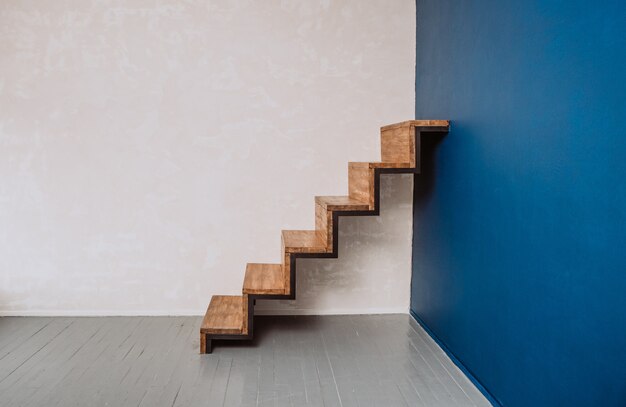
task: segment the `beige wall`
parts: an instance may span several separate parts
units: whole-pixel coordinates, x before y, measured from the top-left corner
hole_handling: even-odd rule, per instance
[[[213,294],[239,294],[246,262],[279,262],[281,228],[314,228],[314,195],[344,194],[347,190],[347,160],[378,160],[378,126],[414,117],[415,6],[413,0],[375,1],[107,1],[0,1],[0,314],[201,314]],[[384,178],[382,217],[341,220],[340,260],[299,260],[299,301],[259,305],[270,312],[347,313],[402,311],[408,310],[411,248],[411,176],[389,176]]]

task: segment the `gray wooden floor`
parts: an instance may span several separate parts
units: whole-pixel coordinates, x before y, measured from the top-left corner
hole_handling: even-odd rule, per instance
[[[19,317],[0,318],[0,406],[305,406],[489,406],[488,402],[453,364],[420,327],[406,315],[365,315],[361,316],[259,317],[255,325],[256,337],[253,342],[217,343],[213,355],[198,355],[200,317],[23,318]]]

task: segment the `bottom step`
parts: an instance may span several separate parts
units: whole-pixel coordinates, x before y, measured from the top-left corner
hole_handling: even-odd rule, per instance
[[[200,329],[201,345],[200,353],[211,353],[211,347],[210,340],[207,336],[219,338],[223,336],[227,337],[232,336],[248,336],[248,295],[241,296],[213,296],[211,300]]]
[[[228,335],[246,335],[248,330],[247,323],[247,304],[248,300],[247,296],[213,296],[203,320],[200,332],[205,334]]]
[[[200,353],[211,353],[211,339],[236,339],[237,336],[244,338],[248,336],[248,295],[214,295],[204,316],[200,330]]]

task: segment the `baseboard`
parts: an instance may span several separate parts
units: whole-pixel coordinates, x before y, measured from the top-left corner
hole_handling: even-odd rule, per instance
[[[408,309],[404,307],[381,308],[351,309],[294,309],[272,308],[267,308],[257,307],[255,310],[255,315],[279,316],[280,315],[359,315],[390,314],[408,314]]]
[[[501,407],[503,406],[486,388],[474,375],[451,351],[430,329],[420,317],[412,310],[408,311],[417,324],[421,326],[424,330],[437,344],[452,361],[474,385],[493,406],[497,407]]]
[[[148,311],[142,310],[36,310],[26,310],[22,311],[14,310],[0,310],[0,316],[49,317],[100,317],[123,316],[200,316],[204,315],[204,310],[192,309],[194,310],[152,310]],[[289,309],[271,308],[263,309],[258,307],[255,311],[255,315],[270,315],[274,316],[281,315],[348,315],[381,314],[407,314],[408,310],[404,307],[390,308],[344,309]]]
[[[205,312],[196,309],[192,310],[152,310],[148,311],[142,310],[37,310],[17,311],[13,310],[9,311],[0,310],[0,316],[12,316],[35,317],[103,317],[126,316],[202,316]]]

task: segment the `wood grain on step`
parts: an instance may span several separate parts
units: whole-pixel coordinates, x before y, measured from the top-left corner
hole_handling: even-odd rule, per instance
[[[282,230],[282,242],[286,253],[325,253],[329,251],[329,249],[323,240],[319,238],[315,230]]]
[[[333,233],[333,226],[332,211],[328,210],[327,206],[320,204],[316,199],[315,212],[315,218],[316,232],[320,240],[324,241],[327,247],[332,247]]]
[[[348,196],[316,196],[315,199],[316,204],[324,206],[327,210],[332,211],[364,211],[369,209],[368,203],[360,200],[354,199]]]
[[[399,127],[404,127],[408,126],[417,127],[436,127],[449,128],[449,120],[408,120],[410,121],[405,121],[397,123],[386,125],[381,127],[381,131],[393,129]]]
[[[374,195],[374,169],[361,165],[361,163],[349,163],[348,170],[348,175],[349,197],[367,203],[370,209],[374,209],[375,196]]]
[[[404,163],[409,163],[411,168],[415,168],[416,164],[416,158],[419,153],[416,143],[416,128],[423,130],[428,128],[445,131],[449,128],[449,121],[445,120],[411,120],[381,127],[381,157],[383,162]]]
[[[213,296],[210,303],[202,323],[201,330],[201,334],[243,335],[247,334],[247,295],[241,296]]]
[[[409,163],[410,167],[415,167],[416,160],[415,135],[415,127],[407,122],[407,124],[400,126],[381,129],[381,157],[383,162],[402,163]]]
[[[281,264],[271,264],[249,263],[248,262],[244,279],[243,290],[243,294],[272,295],[279,295],[287,293],[288,287],[285,283]]]
[[[202,334],[202,329],[201,327],[200,342],[200,354],[203,354],[210,353],[210,351],[211,350],[207,349],[207,338],[205,334],[203,332]]]
[[[360,167],[373,169],[378,168],[411,168],[411,164],[408,162],[350,162],[349,165]]]
[[[333,223],[333,211],[365,211],[369,210],[369,204],[365,202],[345,196],[315,196],[316,224],[316,231],[320,239],[326,242],[328,248],[333,246],[333,229],[336,227]]]
[[[242,297],[242,303],[243,309],[242,313],[243,321],[243,329],[242,334],[247,336],[249,327],[248,325],[249,317],[248,319],[249,311],[249,301],[248,296],[249,295],[245,294]]]
[[[285,287],[291,287],[291,253],[285,251],[284,245],[280,245],[282,246],[281,253],[283,276],[283,278]]]
[[[327,245],[327,241],[324,241],[317,232],[316,230],[283,230],[281,235],[282,241],[282,249],[283,269],[284,279],[286,286],[290,287],[291,267],[291,255],[297,253],[327,253],[332,251],[332,246]]]

